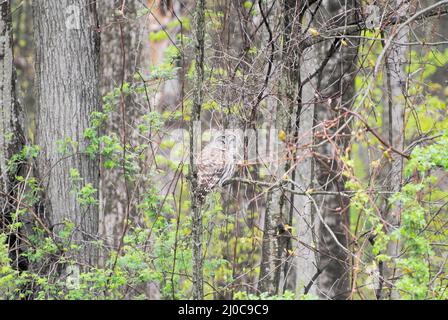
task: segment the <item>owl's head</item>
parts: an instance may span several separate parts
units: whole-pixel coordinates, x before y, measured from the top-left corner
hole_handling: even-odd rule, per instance
[[[220,134],[214,137],[213,142],[214,143],[218,145],[228,146],[229,145],[236,142],[236,134],[231,133],[229,134],[225,133],[227,134]]]
[[[237,135],[233,133],[228,133],[224,134],[221,134],[215,137],[213,141],[213,144],[217,146],[221,147],[227,150],[236,149],[237,143]]]

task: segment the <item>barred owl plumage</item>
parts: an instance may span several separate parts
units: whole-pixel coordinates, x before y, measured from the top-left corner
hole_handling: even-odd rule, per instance
[[[224,182],[231,178],[235,171],[236,164],[237,146],[236,147],[237,140],[235,135],[231,134],[219,135],[202,150],[196,160],[197,166],[198,180],[197,195],[202,201],[208,193],[216,186],[222,186]]]

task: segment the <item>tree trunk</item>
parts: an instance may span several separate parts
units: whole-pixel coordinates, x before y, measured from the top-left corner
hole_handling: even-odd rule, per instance
[[[313,271],[313,257],[310,261],[308,249],[302,247],[291,237],[297,235],[288,227],[296,226],[301,241],[311,244],[310,233],[311,229],[306,229],[309,212],[304,211],[304,199],[293,194],[288,194],[280,188],[274,188],[268,195],[264,224],[262,259],[260,271],[260,291],[272,294],[280,294],[287,290],[295,292],[299,285],[304,288],[311,280]],[[302,111],[300,62],[301,55],[298,49],[300,31],[300,22],[303,12],[303,6],[293,0],[286,0],[282,2],[283,29],[282,68],[279,92],[281,98],[276,110],[276,127],[284,132],[286,138],[281,143],[280,166],[274,179],[278,182],[282,180],[285,174],[291,175],[291,180],[295,182],[289,186],[293,190],[299,185],[305,185],[311,173],[308,169],[310,161],[301,159],[299,164],[295,161],[301,157],[301,152],[290,148],[292,144],[297,142],[299,135],[305,134],[308,127],[308,140],[312,139],[312,108],[306,108]]]
[[[314,91],[317,86],[317,77],[313,76],[320,66],[319,54],[317,48],[312,47],[301,53],[300,62],[299,104],[296,113],[297,124],[295,141],[297,150],[295,157],[295,167],[293,180],[295,183],[297,191],[304,191],[314,189],[314,171],[311,146],[313,142],[313,122],[315,106],[315,95]],[[308,196],[304,195],[296,195],[292,201],[294,221],[293,225],[296,230],[297,241],[292,240],[294,257],[293,262],[294,268],[291,273],[291,276],[288,287],[292,290],[300,294],[304,293],[316,295],[317,291],[316,277],[318,276],[318,265],[316,224],[312,202]],[[302,26],[307,26],[306,22],[311,20],[311,13],[317,9],[315,3],[303,13],[301,18]],[[317,29],[317,26],[311,21],[311,26]],[[304,27],[302,33],[307,31]],[[300,8],[300,13],[303,9],[304,8]]]
[[[98,159],[83,153],[88,142],[83,137],[86,128],[90,127],[89,119],[92,112],[99,110],[98,75],[99,51],[99,40],[96,1],[80,0],[75,1],[63,0],[33,1],[35,30],[36,56],[36,90],[38,118],[37,142],[41,149],[38,159],[38,175],[44,189],[43,201],[44,215],[48,220],[56,236],[67,221],[74,223],[75,227],[71,238],[75,244],[80,245],[80,250],[68,253],[82,265],[97,265],[98,252],[89,241],[96,240],[98,232],[98,207],[94,205],[81,205],[74,189],[78,186],[70,178],[70,169],[77,169],[82,179],[82,186],[89,184],[96,190],[98,189],[99,172]],[[66,139],[73,141],[72,148],[67,154],[61,153],[59,142]],[[98,197],[96,191],[92,196]]]
[[[15,177],[18,175],[20,168],[12,172],[8,170],[8,162],[12,156],[20,152],[25,142],[23,131],[23,112],[21,107],[16,98],[15,77],[15,71],[13,63],[13,59],[11,13],[10,0],[0,3],[0,215],[0,232],[5,232],[8,236],[8,243],[13,266],[20,270],[26,268],[25,260],[19,258],[21,250],[19,240],[16,234],[11,234],[8,225],[17,218],[12,216],[16,211],[17,204],[15,202],[17,191],[15,184]]]
[[[315,150],[314,162],[316,178],[316,187],[322,191],[343,192],[345,187],[345,180],[343,176],[343,165],[340,160],[341,152],[345,152],[347,142],[346,140],[347,126],[333,138],[331,137],[345,124],[341,116],[340,108],[349,108],[353,96],[354,80],[354,71],[356,70],[357,44],[355,38],[350,38],[347,46],[341,44],[340,39],[336,38],[317,45],[318,55],[317,59],[321,69],[318,76],[317,95],[314,115],[315,145],[319,145]],[[318,278],[318,293],[322,298],[335,299],[346,299],[350,293],[349,287],[350,261],[347,253],[349,220],[349,203],[348,198],[338,195],[324,195],[315,197],[316,204],[315,217],[319,220],[318,235],[319,262],[318,267],[320,274]],[[327,1],[323,0],[315,18],[318,25],[331,25],[335,27],[340,27],[347,23],[354,14],[348,12],[355,7],[356,1],[350,0],[342,3],[335,1]]]
[[[107,0],[98,0],[98,6],[101,10],[99,14],[101,33],[100,74],[101,78],[100,87],[101,97],[121,86],[121,82],[133,83],[135,74],[146,66],[148,59],[148,20],[145,16],[137,17],[138,12],[145,7],[137,1]],[[117,247],[123,231],[123,222],[128,212],[130,216],[135,214],[135,203],[129,203],[128,190],[134,190],[134,185],[126,179],[121,165],[116,168],[108,169],[101,168],[100,205],[100,234],[106,238],[108,243]],[[136,95],[126,96],[124,103],[124,112],[118,107],[109,113],[109,117],[102,134],[115,135],[125,142],[134,147],[143,143],[136,133],[136,129],[144,114],[150,111],[147,102],[137,103],[139,99]],[[116,12],[120,10],[124,3],[124,16],[118,16]],[[140,197],[132,197],[138,201]]]
[[[287,241],[287,237],[282,237],[279,232],[285,224],[287,224],[288,218],[284,215],[287,211],[285,205],[286,195],[282,189],[281,181],[286,171],[286,145],[277,141],[278,137],[271,137],[274,138],[271,144],[275,150],[270,150],[270,154],[278,154],[279,158],[278,164],[275,169],[271,169],[271,182],[281,184],[268,191],[266,198],[266,206],[262,222],[262,227],[263,233],[261,251],[260,271],[258,285],[258,291],[261,293],[267,293],[270,295],[275,295],[279,293],[281,272],[285,262],[283,259],[283,250]],[[286,101],[286,88],[288,84],[289,76],[294,73],[294,70],[288,71],[289,64],[285,63],[280,78],[280,84],[278,87],[279,95],[283,99],[271,107],[273,116],[269,119],[276,128],[285,132],[285,135],[289,134],[291,129],[289,112],[293,107],[290,101]],[[285,43],[291,35],[289,27],[282,35]],[[286,44],[281,50],[282,58],[287,59]],[[283,11],[286,5],[284,6],[279,5],[279,12]],[[266,17],[266,21],[270,21],[275,18],[270,17]],[[284,17],[284,26],[287,26],[286,17]],[[267,38],[268,48],[269,44],[272,40]],[[280,58],[277,64],[282,67]],[[284,106],[288,107],[286,111]]]
[[[263,234],[261,253],[260,271],[258,289],[259,293],[268,293],[269,295],[273,295],[277,294],[279,286],[279,278],[281,267],[279,249],[278,230],[277,226],[280,219],[282,191],[279,189],[277,190],[268,192],[266,210],[264,219]]]
[[[203,226],[201,207],[201,202],[196,192],[198,184],[197,179],[197,169],[195,163],[195,152],[197,148],[197,125],[200,125],[201,108],[203,103],[204,63],[205,39],[205,0],[200,0],[196,2],[194,14],[194,27],[193,34],[195,61],[195,71],[193,89],[193,106],[189,134],[190,132],[190,169],[192,220],[193,267],[193,299],[198,300],[202,300],[204,296],[203,287],[203,254],[202,250]]]
[[[385,83],[387,99],[385,117],[386,115],[388,125],[385,135],[388,139],[389,144],[397,150],[404,150],[404,121],[407,92],[407,76],[405,70],[407,59],[408,47],[399,44],[409,42],[409,27],[402,28],[394,39],[398,44],[392,44],[387,52],[385,60]],[[390,164],[385,168],[388,169],[388,174],[385,180],[385,190],[394,193],[400,191],[403,184],[403,157],[392,152]],[[388,292],[377,291],[377,299],[387,298],[398,299],[398,293],[393,287],[395,275],[395,267],[392,262],[392,265],[385,265],[380,281],[382,287],[385,278],[385,286]],[[388,202],[385,206],[383,217],[387,225],[387,232],[391,233],[400,226],[401,204],[397,203],[392,204]],[[393,240],[388,243],[387,254],[395,260],[399,256],[400,250],[399,240]],[[403,0],[396,0],[392,9],[397,11],[398,15],[405,16],[408,12],[410,4]],[[395,27],[390,27],[387,31],[389,35],[393,32]]]

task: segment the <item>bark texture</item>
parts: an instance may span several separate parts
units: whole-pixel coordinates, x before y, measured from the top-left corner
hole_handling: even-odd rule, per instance
[[[145,6],[137,1],[107,0],[98,0],[101,33],[100,90],[101,96],[104,96],[116,88],[120,88],[122,81],[133,84],[135,75],[138,71],[144,73],[145,64],[148,60],[149,49],[148,42],[148,16],[139,17],[138,14]],[[108,243],[117,246],[122,234],[123,223],[128,209],[130,215],[135,215],[135,203],[129,203],[127,188],[137,196],[140,190],[134,190],[135,185],[129,181],[125,181],[122,166],[106,170],[102,168],[101,173],[100,201],[101,205],[100,216],[100,234],[106,238]],[[129,143],[133,147],[143,143],[136,133],[138,124],[144,114],[150,111],[147,102],[142,102],[134,95],[124,97],[124,114],[118,105],[110,114],[102,134],[115,135],[123,142]],[[123,16],[117,13],[123,7]],[[139,200],[139,196],[132,198]]]
[[[300,63],[299,106],[296,113],[297,125],[296,141],[297,151],[295,157],[295,173],[293,181],[295,182],[295,189],[302,191],[310,190],[314,188],[314,170],[312,153],[314,117],[315,89],[317,86],[317,77],[313,76],[320,66],[321,62],[316,48],[312,47],[303,51],[299,57]],[[317,265],[318,261],[317,248],[316,219],[314,215],[313,204],[312,199],[305,195],[296,195],[293,199],[292,205],[294,210],[293,216],[294,220],[293,226],[297,229],[297,241],[293,241],[293,247],[294,257],[293,262],[294,268],[291,272],[289,288],[293,289],[299,294],[304,293],[316,295],[317,290],[316,277],[318,273]],[[316,10],[316,6],[313,5],[302,13],[303,8],[300,8],[302,28],[301,33],[306,32],[307,23],[311,21],[312,13]],[[311,22],[311,27],[316,27],[315,23]]]
[[[201,110],[203,102],[204,90],[203,86],[204,80],[204,66],[205,44],[205,0],[200,0],[196,2],[194,14],[194,27],[193,34],[195,61],[195,71],[193,93],[193,106],[190,127],[190,162],[191,176],[192,224],[193,264],[193,299],[198,300],[202,300],[204,296],[203,285],[203,254],[202,250],[203,226],[200,197],[197,193],[198,184],[197,177],[197,168],[194,162],[195,157],[197,134],[198,130],[197,125],[200,124],[201,114]]]
[[[284,259],[283,250],[287,242],[287,237],[283,237],[279,232],[288,220],[286,213],[285,202],[286,196],[281,187],[284,182],[281,181],[287,169],[288,164],[285,144],[277,145],[273,148],[278,148],[279,158],[275,170],[271,170],[271,181],[280,184],[268,191],[266,199],[266,205],[262,221],[262,226],[263,234],[261,252],[260,270],[258,286],[258,291],[262,293],[267,293],[270,295],[276,295],[280,290],[280,279],[282,268],[285,262]],[[280,84],[278,90],[282,100],[276,103],[272,103],[272,116],[271,120],[277,129],[285,131],[285,135],[290,133],[291,128],[289,110],[294,107],[291,105],[292,101],[287,101],[286,95],[288,83],[290,75],[294,73],[294,70],[288,70],[290,59],[289,60],[287,49],[291,35],[291,28],[287,27],[282,35],[286,44],[281,49],[282,58],[288,61],[284,63],[280,80]],[[270,49],[269,43],[272,33],[268,29],[265,41]],[[278,8],[279,13],[283,13],[286,7],[286,3],[283,5],[279,3]],[[288,25],[286,13],[282,17],[284,18],[283,27]],[[265,17],[265,24],[273,25],[272,21]],[[283,66],[280,58],[276,65]],[[278,137],[273,137],[273,143],[277,142]],[[277,154],[275,150],[271,150],[271,154]],[[295,91],[293,87],[291,91]]]
[[[19,269],[23,269],[25,261],[19,261],[20,252],[18,236],[14,234],[11,234],[7,227],[12,220],[12,216],[16,211],[16,204],[14,200],[17,192],[15,184],[15,177],[18,173],[20,168],[11,172],[8,167],[8,162],[12,156],[20,152],[25,142],[23,131],[23,113],[20,105],[16,98],[15,73],[13,57],[11,15],[10,0],[0,3],[0,232],[8,233],[8,243],[13,263]]]
[[[88,142],[83,137],[85,129],[89,127],[90,114],[99,109],[98,77],[99,49],[99,36],[95,1],[85,0],[50,0],[33,2],[35,30],[36,56],[36,92],[38,112],[37,121],[37,143],[42,148],[38,160],[38,174],[44,189],[43,214],[48,220],[55,235],[63,228],[66,221],[74,222],[75,228],[72,236],[73,242],[81,246],[79,251],[72,253],[80,263],[96,265],[98,253],[88,242],[97,238],[98,229],[98,206],[82,206],[73,191],[76,187],[70,178],[70,169],[77,169],[82,179],[82,185],[91,184],[93,188],[98,189],[99,173],[98,159],[82,153]],[[59,142],[66,139],[73,141],[72,149],[66,154],[61,153]]]
[[[404,122],[407,92],[407,77],[405,69],[409,47],[399,44],[409,42],[409,27],[404,27],[399,31],[394,40],[396,43],[392,44],[385,57],[385,80],[386,94],[385,115],[387,126],[385,134],[388,138],[389,144],[397,150],[404,150],[404,138],[405,126]],[[392,152],[390,163],[385,166],[388,173],[384,183],[385,190],[395,193],[400,191],[403,184],[403,168],[404,160],[402,156]],[[395,273],[395,265],[389,265],[384,267],[384,273],[380,275],[380,287],[377,293],[377,298],[380,299],[386,298],[393,299],[398,299],[398,292],[393,288]],[[387,228],[386,232],[391,233],[400,226],[401,207],[400,203],[387,203],[383,213],[383,217],[386,222]],[[407,15],[409,10],[409,3],[402,0],[398,0],[393,3],[393,8],[397,11],[398,15],[403,16]],[[400,249],[400,245],[398,240],[389,241],[387,252],[394,260],[399,257]],[[387,31],[389,36],[395,32],[394,27],[390,27]],[[381,291],[384,283],[387,290]]]
[[[317,59],[321,69],[318,78],[314,115],[315,131],[315,153],[314,160],[316,183],[316,188],[325,191],[339,192],[344,191],[345,180],[343,176],[343,166],[340,151],[345,152],[347,142],[343,135],[348,129],[341,114],[341,108],[349,108],[352,101],[354,84],[354,73],[356,69],[357,47],[356,41],[351,38],[348,46],[343,46],[338,38],[317,44],[318,55]],[[318,293],[322,298],[333,299],[345,299],[350,295],[349,284],[350,266],[347,251],[349,219],[349,203],[348,198],[338,195],[315,196],[315,216],[319,220],[318,233],[318,240],[319,258],[318,267],[320,274],[318,278]],[[315,18],[318,25],[327,25],[343,27],[354,14],[352,10],[356,5],[356,1],[349,0],[341,2],[324,0],[321,4]]]
[[[260,272],[258,290],[262,293],[269,293],[270,295],[274,295],[278,292],[279,284],[279,273],[281,266],[281,260],[279,256],[278,230],[277,226],[280,219],[281,205],[280,203],[282,195],[281,190],[276,190],[268,193],[266,210],[264,218],[263,235],[261,254]]]

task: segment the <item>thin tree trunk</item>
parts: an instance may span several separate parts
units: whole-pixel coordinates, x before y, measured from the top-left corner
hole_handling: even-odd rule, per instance
[[[356,67],[357,41],[350,38],[348,46],[342,45],[338,38],[316,45],[319,51],[318,62],[322,68],[319,73],[317,91],[318,101],[315,105],[314,119],[315,123],[315,144],[320,146],[315,149],[315,160],[316,186],[322,190],[339,192],[344,191],[345,183],[342,164],[340,158],[341,152],[345,152],[347,127],[335,137],[331,138],[344,124],[343,118],[339,118],[341,107],[345,108],[349,107],[353,96],[354,80],[354,71]],[[318,293],[322,298],[333,299],[346,299],[350,293],[349,287],[350,261],[347,253],[349,220],[349,202],[346,197],[338,195],[324,195],[315,198],[317,208],[314,214],[319,217],[318,238],[319,260],[318,267],[320,274],[318,278]],[[341,2],[324,0],[321,5],[315,17],[321,25],[344,26],[353,14],[348,12],[355,7],[356,1],[352,0]],[[338,118],[336,123],[329,122]]]
[[[300,106],[296,113],[297,122],[296,144],[297,150],[294,176],[293,180],[297,186],[301,186],[302,191],[311,190],[314,186],[314,171],[311,146],[313,142],[313,126],[315,95],[314,91],[317,86],[317,76],[312,77],[320,66],[318,59],[319,55],[316,48],[312,47],[302,53],[300,59],[300,82],[299,87]],[[316,225],[312,202],[307,196],[301,195],[296,195],[293,199],[292,205],[294,209],[294,226],[296,230],[296,237],[301,242],[293,241],[293,249],[294,257],[293,262],[294,268],[291,272],[292,277],[288,286],[291,290],[300,294],[304,293],[316,295],[317,290],[316,277],[320,274],[317,268],[318,264]],[[307,26],[306,22],[311,21],[311,13],[316,10],[316,5],[311,5],[303,15],[301,21],[303,29]],[[316,28],[315,24],[311,22],[311,26]],[[301,30],[302,33],[308,30]]]
[[[281,206],[280,203],[282,195],[282,191],[279,189],[274,191],[270,191],[267,196],[267,205],[264,219],[263,234],[261,253],[260,271],[258,287],[258,291],[261,293],[268,293],[269,295],[273,295],[277,294],[279,286],[279,278],[281,266],[279,256],[278,230],[277,226],[280,219]]]
[[[190,171],[192,219],[193,264],[193,299],[198,300],[202,300],[204,296],[203,287],[203,254],[202,250],[203,226],[201,207],[201,202],[196,192],[198,184],[197,179],[197,169],[195,163],[195,152],[197,148],[197,126],[200,125],[201,110],[203,102],[204,65],[205,43],[205,0],[197,0],[194,13],[194,27],[193,34],[195,62],[195,75],[193,87],[193,104],[190,127]]]
[[[12,156],[20,152],[25,142],[23,131],[23,112],[19,103],[16,98],[15,73],[13,61],[13,49],[11,18],[11,0],[0,2],[0,216],[0,232],[8,233],[8,243],[13,266],[17,269],[22,270],[26,268],[26,263],[24,259],[20,259],[20,242],[16,233],[11,233],[7,226],[17,218],[12,216],[16,211],[16,204],[13,199],[16,199],[17,188],[15,186],[15,178],[21,168],[11,172],[8,168],[8,162]]]
[[[385,107],[388,127],[385,133],[391,146],[398,150],[404,150],[404,119],[406,103],[407,79],[405,71],[405,67],[407,59],[408,47],[397,44],[392,44],[385,58],[385,81],[387,100]],[[393,152],[390,163],[385,169],[390,169],[385,180],[385,190],[389,191],[394,193],[400,191],[403,184],[403,157]],[[380,277],[381,288],[384,282],[387,292],[377,290],[377,299],[385,298],[394,299],[398,299],[398,292],[393,288],[394,278],[396,277],[394,265],[385,265],[383,271]],[[397,229],[400,225],[401,204],[397,203],[391,204],[386,202],[383,217],[387,225],[387,232],[390,233]],[[398,240],[394,240],[389,242],[387,250],[387,254],[394,259],[398,257],[400,252],[400,245]],[[409,9],[409,2],[402,0],[397,0],[393,6],[397,11],[399,15],[406,15]],[[400,43],[408,43],[409,35],[409,28],[404,26],[394,40]],[[394,31],[394,26],[387,29],[389,34]]]
[[[284,69],[284,85],[283,85],[285,104],[287,107],[287,113],[282,115],[284,118],[284,125],[282,126],[286,131],[287,138],[284,145],[288,147],[290,143],[295,143],[301,125],[300,120],[300,116],[302,106],[300,96],[300,59],[301,53],[297,50],[298,40],[300,33],[300,29],[301,5],[295,1],[290,0],[286,0],[283,5],[283,21],[285,33],[284,38],[283,60],[285,64]],[[296,275],[293,271],[294,266],[293,261],[295,254],[292,247],[293,242],[291,236],[292,229],[283,226],[292,226],[295,220],[294,217],[297,212],[295,205],[296,198],[294,194],[287,195],[282,193],[280,204],[285,207],[284,212],[281,210],[280,226],[278,241],[279,239],[279,262],[281,266],[277,272],[280,286],[278,293],[282,292],[287,288],[295,292]],[[289,172],[292,168],[291,180],[296,180],[295,160],[298,152],[294,149],[290,152],[286,152],[287,159],[285,164],[284,173]],[[294,183],[290,188],[295,189]],[[278,109],[280,115],[283,113]],[[283,175],[278,178],[282,179]]]
[[[261,262],[259,291],[274,294],[280,294],[286,289],[295,291],[296,274],[294,272],[294,255],[292,246],[291,231],[288,227],[293,225],[293,217],[296,211],[294,206],[295,194],[288,195],[280,188],[276,188],[268,193],[263,231],[262,258]],[[278,129],[284,132],[285,137],[281,144],[280,160],[278,170],[273,178],[278,181],[283,179],[284,175],[294,166],[294,153],[288,149],[297,133],[299,121],[295,122],[296,116],[300,118],[300,101],[299,96],[300,76],[299,65],[300,55],[297,50],[298,39],[299,35],[300,6],[296,1],[284,0],[280,8],[283,19],[283,27],[282,70],[279,89],[280,101],[277,105],[275,125]],[[295,169],[292,169],[292,180],[296,177]]]
[[[12,18],[13,19],[14,37],[14,63],[16,68],[17,80],[17,96],[26,115],[24,127],[29,128],[28,131],[34,130],[35,126],[35,112],[34,108],[35,102],[33,89],[34,89],[33,81],[34,75],[34,43],[32,40],[33,31],[32,16],[32,0],[20,1],[20,6],[17,7]],[[13,6],[14,8],[14,1],[12,1]]]
[[[282,142],[280,156],[284,158],[275,178],[282,180],[286,172],[291,172],[291,189],[301,188],[305,190],[312,185],[312,161],[307,150],[312,144],[312,132],[314,109],[314,96],[313,92],[316,82],[315,77],[301,89],[302,76],[306,78],[314,73],[313,66],[315,50],[311,49],[306,52],[305,56],[298,50],[300,31],[300,24],[304,11],[304,6],[292,0],[285,0],[282,5],[284,30],[282,58],[283,64],[280,88],[281,101],[278,105],[276,116],[276,125],[278,129],[285,131],[286,139]],[[266,213],[265,215],[259,290],[272,294],[280,294],[288,290],[299,294],[306,293],[314,293],[313,278],[317,270],[316,255],[312,248],[316,247],[314,236],[314,225],[310,202],[306,196],[300,196],[286,193],[277,187],[268,194]],[[287,150],[294,144],[298,149]]]
[[[89,120],[92,112],[99,110],[98,75],[99,53],[99,36],[95,1],[85,0],[70,1],[66,0],[33,1],[35,30],[36,56],[36,92],[38,111],[37,143],[42,148],[38,158],[38,175],[44,189],[43,212],[56,236],[68,220],[75,224],[72,237],[74,243],[80,246],[79,251],[70,252],[71,256],[84,265],[97,265],[98,252],[89,241],[96,240],[98,232],[98,209],[96,205],[82,206],[73,191],[77,186],[70,180],[70,169],[77,169],[83,181],[83,185],[91,184],[94,189],[98,189],[99,172],[98,159],[82,153],[88,143],[83,137],[85,129],[90,126]],[[68,138],[74,143],[68,154],[62,154],[58,142]]]
[[[285,262],[283,259],[283,250],[286,246],[287,240],[286,234],[280,234],[279,232],[284,230],[283,226],[287,224],[289,219],[285,216],[287,211],[285,204],[286,196],[280,186],[268,191],[266,199],[266,205],[262,227],[263,233],[261,252],[260,271],[258,285],[258,291],[261,293],[267,293],[270,295],[275,295],[279,293],[281,272]],[[294,72],[294,70],[288,70],[290,60],[287,56],[287,43],[282,49],[282,58],[288,60],[283,69],[278,90],[282,100],[278,102],[272,107],[273,111],[272,121],[276,128],[284,132],[285,136],[290,134],[291,130],[291,120],[288,112],[293,108],[292,101],[287,101],[287,89],[289,78]],[[275,169],[271,175],[271,180],[275,183],[282,179],[287,169],[286,152],[286,144],[282,143],[278,148],[279,162]],[[287,28],[283,35],[285,44],[286,43],[291,36],[290,28]],[[279,5],[278,11],[283,13],[286,5]],[[278,137],[273,137],[272,145],[276,144]],[[270,150],[270,154],[277,154],[276,150]],[[285,16],[284,27],[288,24]],[[273,40],[267,38],[268,44]],[[280,58],[278,64],[281,64]]]

